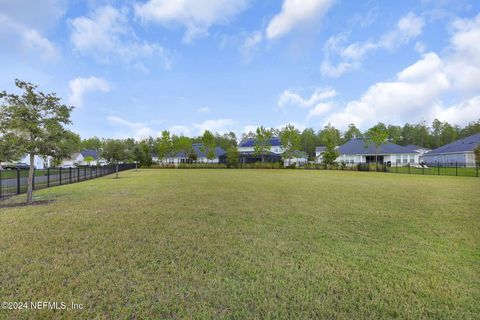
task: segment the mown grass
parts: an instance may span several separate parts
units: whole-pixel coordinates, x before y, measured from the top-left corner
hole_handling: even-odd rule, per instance
[[[152,318],[340,318],[416,318],[471,319],[480,317],[480,179],[357,172],[274,170],[140,170],[121,173],[121,178],[116,180],[109,176],[81,183],[37,191],[36,199],[55,199],[50,205],[0,209],[0,296],[2,301],[64,301],[84,304],[83,311],[55,311],[46,310],[0,311],[0,317],[23,318],[147,319]]]

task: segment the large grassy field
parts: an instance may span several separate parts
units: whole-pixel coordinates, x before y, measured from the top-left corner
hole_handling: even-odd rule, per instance
[[[82,311],[23,310],[19,311],[0,310],[0,318],[67,318],[130,319],[171,318],[341,318],[408,318],[479,319],[480,313],[480,179],[475,178],[332,171],[259,170],[165,170],[124,171],[117,180],[109,176],[76,184],[41,190],[35,193],[37,200],[56,200],[46,205],[0,209],[0,301],[52,301],[83,304]],[[10,203],[22,198],[11,198]]]

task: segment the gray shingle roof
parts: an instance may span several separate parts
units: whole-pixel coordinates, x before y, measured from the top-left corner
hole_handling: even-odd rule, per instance
[[[239,145],[239,147],[253,147],[255,142],[255,140],[251,138],[247,138],[247,139],[242,140]],[[281,146],[281,142],[279,138],[277,137],[275,137],[270,140],[270,145],[273,146]]]
[[[203,144],[201,143],[194,143],[193,145],[192,143],[192,148],[198,159],[199,158],[207,158],[206,153],[202,151]],[[225,155],[226,154],[225,150],[219,147],[215,147],[215,157],[217,158]],[[174,154],[174,156],[179,158],[183,158],[187,157],[187,155],[185,151],[180,151]]]
[[[465,152],[474,150],[476,146],[480,144],[480,133],[475,134],[445,145],[431,151],[427,153],[428,155],[448,153]]]
[[[395,144],[391,142],[387,142],[383,144],[378,148],[378,153],[374,143],[366,140],[362,138],[356,138],[358,139],[353,139],[338,148],[337,151],[341,154],[408,154],[417,153],[417,152],[409,148]]]
[[[326,147],[324,146],[319,146],[315,148],[315,152],[317,153],[320,152],[320,153],[324,151]]]
[[[84,150],[79,153],[85,158],[89,156],[96,160],[99,156],[97,151],[95,150],[90,150],[86,149],[88,150]]]

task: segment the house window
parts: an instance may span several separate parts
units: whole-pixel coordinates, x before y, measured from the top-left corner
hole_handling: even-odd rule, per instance
[[[399,156],[396,157],[396,162],[397,164],[401,162],[401,157]]]
[[[414,158],[412,155],[410,158],[410,163],[414,163]]]

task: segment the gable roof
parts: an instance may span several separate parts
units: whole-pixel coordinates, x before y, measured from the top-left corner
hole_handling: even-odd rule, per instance
[[[320,152],[320,153],[325,151],[325,148],[327,147],[323,146],[318,146],[315,148],[315,151],[316,153]]]
[[[81,155],[85,158],[89,156],[96,160],[97,159],[99,158],[98,152],[95,150],[91,150],[87,149],[80,152]]]
[[[198,159],[199,158],[206,158],[206,152],[202,151],[203,144],[201,143],[192,143],[192,148]],[[225,155],[226,154],[225,150],[219,147],[215,147],[215,157],[218,158]],[[189,155],[184,151],[180,151],[175,153],[174,152],[173,156],[179,158],[185,158]]]
[[[248,139],[243,139],[238,146],[239,147],[254,147],[255,143],[255,139],[251,138],[246,138]],[[281,142],[279,138],[277,137],[275,137],[270,140],[270,145],[273,146],[281,146]]]
[[[469,151],[473,151],[476,147],[476,146],[480,144],[480,133],[475,134],[467,137],[453,142],[440,147],[433,150],[425,154],[427,155],[447,153],[465,152]]]
[[[341,154],[407,154],[418,153],[418,152],[409,148],[395,144],[391,142],[387,142],[383,144],[379,147],[377,151],[374,143],[368,141],[363,138],[357,138],[349,141],[342,146],[338,147],[337,151]]]

